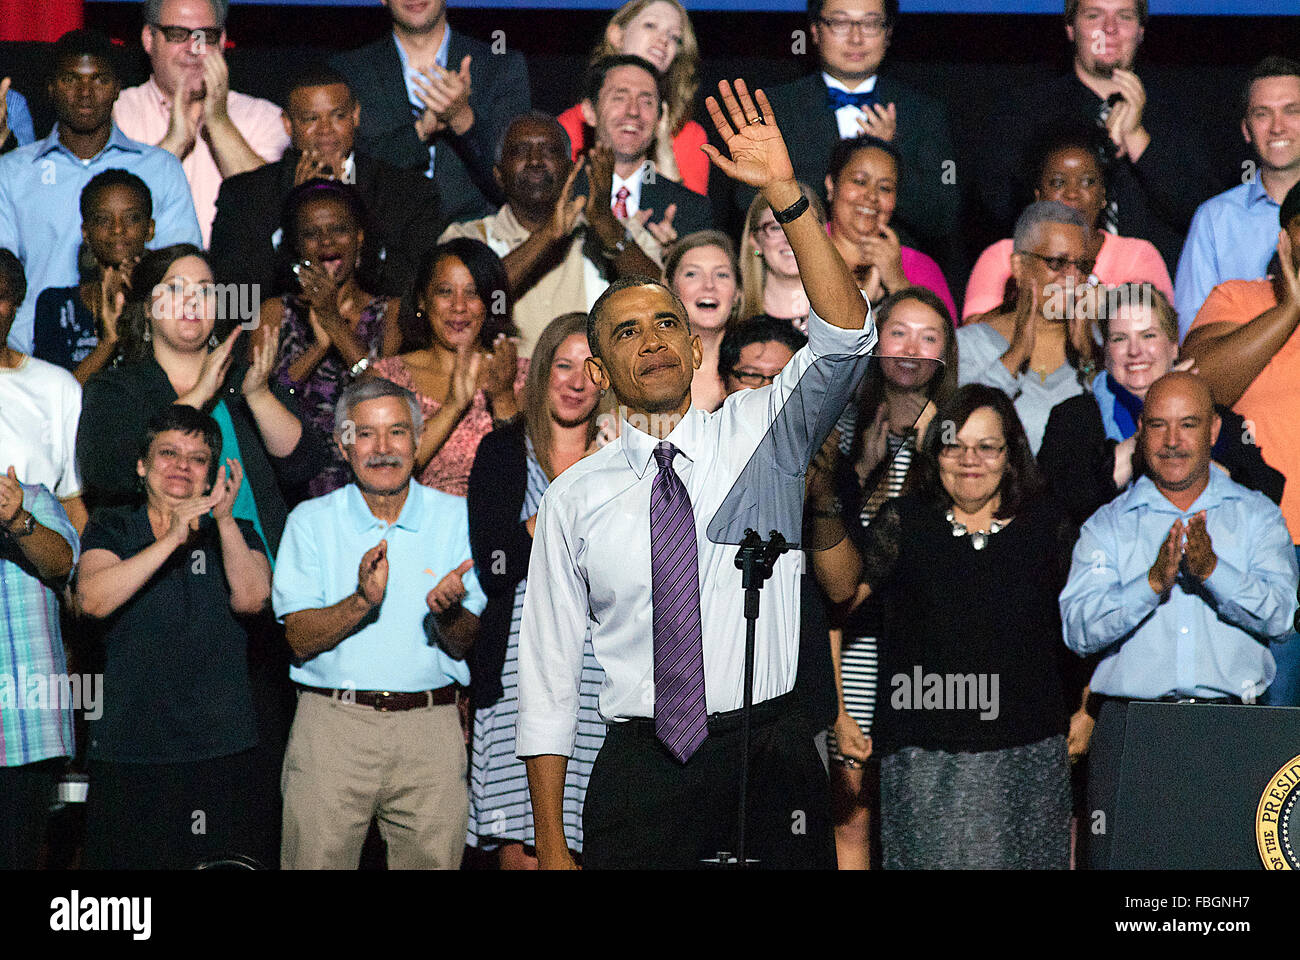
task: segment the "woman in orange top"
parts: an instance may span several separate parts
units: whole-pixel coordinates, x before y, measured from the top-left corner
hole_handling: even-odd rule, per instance
[[[678,0],[629,0],[614,14],[601,40],[592,51],[591,62],[610,55],[627,54],[643,57],[666,76],[668,92],[659,123],[653,157],[657,173],[703,195],[707,193],[708,161],[701,148],[707,139],[703,126],[691,119],[696,90],[699,53],[696,38],[686,10]],[[586,131],[579,104],[559,114],[558,119],[569,135],[575,161],[586,147]]]

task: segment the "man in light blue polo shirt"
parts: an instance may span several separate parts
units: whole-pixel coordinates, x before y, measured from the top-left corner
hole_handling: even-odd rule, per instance
[[[1279,207],[1289,190],[1300,180],[1300,62],[1282,57],[1268,57],[1251,70],[1243,96],[1242,134],[1256,153],[1255,168],[1246,168],[1242,184],[1203,202],[1195,214],[1179,259],[1175,283],[1175,304],[1179,317],[1180,341],[1186,334],[1207,297],[1216,285],[1232,279],[1253,280],[1265,276],[1276,246]]]
[[[1280,508],[1262,494],[1240,486],[1210,464],[1210,453],[1220,425],[1206,383],[1187,371],[1165,375],[1150,387],[1141,415],[1140,446],[1146,473],[1085,523],[1075,547],[1069,580],[1059,599],[1066,644],[1079,655],[1102,654],[1089,687],[1102,701],[1089,751],[1089,811],[1103,811],[1109,823],[1117,789],[1120,757],[1129,701],[1253,703],[1275,678],[1275,663],[1270,646],[1288,637],[1296,611],[1297,560]],[[1109,866],[1109,839],[1104,833],[1088,837],[1090,866]]]
[[[134,173],[147,184],[152,194],[156,227],[152,248],[183,242],[203,245],[187,180],[177,159],[166,151],[128,139],[112,122],[112,107],[120,87],[114,64],[115,54],[106,37],[80,29],[64,35],[54,44],[49,92],[58,120],[49,136],[0,156],[0,247],[12,250],[23,263],[31,293],[20,307],[7,339],[10,347],[30,355],[34,341],[34,309],[39,294],[47,288],[74,286],[78,281],[77,256],[82,239],[79,201],[82,190],[94,175],[114,167]]]
[[[272,602],[296,661],[289,672],[300,693],[283,768],[284,813],[281,864],[284,869],[356,869],[371,817],[377,817],[392,869],[456,869],[460,865],[468,816],[467,757],[455,701],[455,686],[470,682],[466,658],[487,600],[472,569],[466,500],[414,483],[412,474],[422,419],[415,395],[388,380],[372,379],[351,384],[337,401],[335,439],[355,474],[355,483],[295,507],[288,519],[275,567]]]

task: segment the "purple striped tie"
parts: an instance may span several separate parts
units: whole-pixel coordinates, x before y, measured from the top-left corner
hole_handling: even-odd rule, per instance
[[[660,442],[653,452],[659,468],[652,486],[650,510],[656,736],[679,761],[686,763],[707,736],[707,727],[696,534],[693,512],[688,492],[672,466],[678,448],[667,442]]]

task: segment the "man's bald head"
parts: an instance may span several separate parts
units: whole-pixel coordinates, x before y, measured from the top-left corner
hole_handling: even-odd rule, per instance
[[[1204,381],[1190,372],[1168,372],[1148,389],[1141,416],[1140,443],[1147,473],[1160,491],[1168,497],[1180,500],[1189,494],[1194,499],[1208,482],[1212,448],[1218,436],[1220,421],[1214,410],[1212,395]]]

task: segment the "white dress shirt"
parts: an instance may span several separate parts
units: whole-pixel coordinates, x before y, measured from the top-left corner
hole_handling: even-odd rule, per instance
[[[835,115],[841,139],[851,139],[861,136],[863,132],[858,122],[864,115],[864,110],[859,107],[848,105],[836,109]],[[824,71],[822,75],[828,88],[834,88],[850,93],[867,93],[873,91],[879,75],[873,75],[854,88],[850,88]]]
[[[650,525],[650,495],[657,468],[652,454],[659,440],[623,420],[619,438],[564,472],[549,486],[539,508],[520,632],[517,756],[573,754],[584,641],[590,624],[594,654],[606,674],[600,697],[600,713],[607,721],[654,717],[654,689]],[[770,387],[737,392],[712,414],[693,407],[665,438],[682,452],[673,463],[690,496],[695,516],[707,710],[712,715],[742,706],[745,626],[740,572],[735,565],[737,546],[713,544],[706,536],[707,526],[805,371],[818,356],[869,353],[877,339],[870,315],[863,330],[842,330],[813,315],[809,319],[809,344],[797,352]],[[802,552],[783,554],[763,591],[756,636],[754,701],[758,703],[790,692],[795,681],[800,630],[800,578],[804,565]],[[805,472],[807,461],[783,465],[794,476]]]

